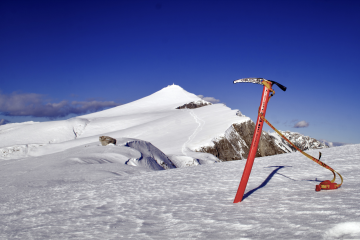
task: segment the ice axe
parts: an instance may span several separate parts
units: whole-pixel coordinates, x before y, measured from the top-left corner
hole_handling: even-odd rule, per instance
[[[234,81],[234,83],[251,83],[264,85],[261,100],[259,111],[259,115],[258,115],[254,133],[247,160],[241,180],[240,184],[235,197],[234,202],[235,203],[242,201],[242,200],[251,171],[258,147],[259,142],[261,135],[264,121],[261,118],[260,113],[265,116],[267,105],[269,100],[276,92],[272,89],[272,85],[275,84],[281,88],[284,92],[286,89],[286,87],[274,81],[263,79],[265,78],[243,78]],[[271,96],[269,97],[270,92],[271,92]]]
[[[291,142],[282,134],[266,120],[265,115],[267,106],[269,99],[276,93],[272,88],[273,84],[277,85],[281,90],[286,91],[286,87],[276,82],[271,80],[267,80],[263,78],[244,78],[233,81],[235,83],[251,83],[260,84],[264,86],[256,124],[253,137],[248,156],[247,160],[240,183],[233,203],[237,203],[242,201],[243,197],[246,187],[251,171],[258,147],[261,135],[264,121],[265,122],[292,146],[307,157],[329,170],[333,173],[334,177],[331,181],[327,180],[322,182],[316,186],[316,191],[320,191],[322,189],[326,190],[339,188],[343,184],[343,179],[341,175],[333,169],[324,163],[299,149],[296,145]],[[335,172],[339,175],[341,179],[341,184],[334,183],[336,176]]]

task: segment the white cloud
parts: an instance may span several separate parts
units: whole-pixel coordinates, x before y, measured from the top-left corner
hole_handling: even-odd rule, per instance
[[[66,116],[70,114],[81,114],[103,110],[103,109],[120,105],[120,104],[113,101],[97,101],[93,100],[89,101],[73,101],[71,102],[64,100],[58,103],[51,103],[44,100],[44,95],[32,93],[18,93],[16,92],[11,94],[4,94],[0,93],[0,111],[3,115],[10,116],[22,116],[45,117],[54,118]]]
[[[220,100],[213,97],[205,97],[202,95],[197,95],[198,97],[204,100],[214,104],[215,103],[219,103],[220,101]]]
[[[304,128],[309,126],[309,123],[303,120],[304,121],[300,121],[296,123],[293,127],[296,128]]]

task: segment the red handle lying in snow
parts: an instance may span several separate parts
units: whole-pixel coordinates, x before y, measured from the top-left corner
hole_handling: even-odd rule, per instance
[[[318,185],[317,184],[315,190],[318,191],[323,190],[321,189],[326,190],[331,190],[339,188],[341,185],[338,184],[334,182],[331,182],[330,180],[326,180],[322,182]]]

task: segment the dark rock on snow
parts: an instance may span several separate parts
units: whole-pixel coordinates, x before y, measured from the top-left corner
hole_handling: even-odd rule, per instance
[[[203,102],[204,101],[201,101],[197,102],[191,102],[178,107],[175,109],[193,109],[209,105],[213,105],[211,103]]]
[[[99,139],[100,143],[101,141],[102,146],[105,146],[111,143],[115,145],[116,145],[116,139],[112,138],[108,136],[100,136]]]

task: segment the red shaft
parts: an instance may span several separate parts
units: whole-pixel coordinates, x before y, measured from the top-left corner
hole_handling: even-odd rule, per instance
[[[252,168],[254,160],[255,157],[257,152],[258,146],[262,132],[263,124],[264,123],[260,117],[260,115],[258,115],[253,137],[248,156],[246,164],[243,173],[234,201],[234,203],[237,203],[242,201],[243,197],[247,184]],[[269,96],[270,90],[265,86],[264,85],[260,106],[260,111],[263,115],[265,117],[266,110],[269,98]],[[271,87],[271,83],[269,83],[270,85]]]

